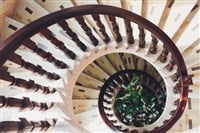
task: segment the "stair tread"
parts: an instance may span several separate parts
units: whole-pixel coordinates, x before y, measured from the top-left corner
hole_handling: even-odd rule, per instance
[[[98,106],[98,99],[73,99],[73,105],[74,113],[77,114],[91,110],[96,109]]]

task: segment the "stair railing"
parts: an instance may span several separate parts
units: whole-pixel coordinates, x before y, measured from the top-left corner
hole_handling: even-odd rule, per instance
[[[120,27],[117,22],[116,17],[124,19],[126,23],[126,27],[130,27],[130,22],[138,25],[139,29],[139,48],[145,48],[145,32],[150,32],[152,36],[152,46],[149,50],[149,54],[155,54],[157,53],[156,49],[159,44],[158,41],[162,43],[165,50],[161,54],[161,62],[165,62],[169,52],[174,59],[169,62],[168,71],[174,69],[174,66],[177,66],[178,84],[173,88],[166,88],[169,89],[174,89],[176,93],[180,93],[180,98],[178,103],[177,108],[173,113],[170,119],[165,122],[162,126],[156,128],[151,132],[165,132],[170,129],[181,116],[185,108],[187,102],[188,92],[188,87],[192,82],[191,77],[188,75],[185,63],[181,54],[176,46],[170,38],[160,29],[152,23],[140,16],[139,16],[132,12],[122,9],[115,7],[103,5],[87,5],[83,6],[78,6],[58,11],[45,16],[27,25],[21,29],[11,36],[5,41],[0,45],[0,49],[1,53],[0,58],[1,72],[6,73],[6,69],[1,69],[6,61],[11,59],[11,55],[22,45],[24,45],[43,58],[61,68],[66,68],[67,64],[64,63],[53,56],[52,53],[44,51],[36,46],[36,43],[29,39],[37,33],[42,34],[46,38],[63,52],[70,58],[76,60],[76,54],[68,49],[64,44],[64,43],[57,38],[53,36],[51,32],[47,28],[52,25],[56,24],[60,25],[63,29],[84,52],[86,49],[85,45],[80,41],[78,37],[73,31],[74,30],[69,28],[65,22],[70,18],[74,18],[79,23],[93,45],[94,46],[98,45],[98,41],[91,31],[90,27],[85,23],[84,18],[85,15],[91,15],[97,23],[99,28],[104,30],[100,30],[105,42],[109,42],[110,40],[105,32],[104,27],[102,23],[98,16],[100,15],[104,15],[106,16],[112,30],[116,42],[121,42],[122,40],[120,31]],[[39,66],[34,66],[25,62],[20,64],[26,68],[35,69],[37,71],[41,70],[39,73],[43,73],[42,70],[50,79],[59,79],[59,77],[55,74],[48,73],[46,70],[44,70]],[[19,85],[26,87],[34,86],[45,89],[44,92],[48,91],[49,94],[49,88],[46,88],[34,83],[31,79],[30,81],[24,81]],[[128,44],[134,45],[134,41],[132,35],[132,29],[126,30],[128,37]],[[6,78],[2,73],[0,79],[9,80],[12,84],[12,80],[17,78],[9,76],[8,73]],[[112,123],[110,120],[106,123]],[[112,128],[115,130],[118,128],[114,127]],[[14,61],[19,64],[18,60]],[[14,83],[18,85],[18,82]]]

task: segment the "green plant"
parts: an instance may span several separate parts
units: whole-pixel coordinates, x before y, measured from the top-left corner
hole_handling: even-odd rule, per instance
[[[116,114],[120,120],[124,123],[128,125],[137,126],[135,127],[140,127],[151,124],[152,123],[156,120],[158,119],[158,118],[161,114],[163,110],[162,107],[160,107],[154,94],[151,90],[147,88],[142,85],[142,77],[139,75],[135,74],[133,77],[133,78],[130,83],[126,86],[127,85],[122,85],[122,87],[115,99],[114,107]]]

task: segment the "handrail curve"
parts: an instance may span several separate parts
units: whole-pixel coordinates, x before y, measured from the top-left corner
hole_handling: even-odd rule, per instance
[[[168,37],[166,33],[165,33],[155,25],[149,21],[142,17],[132,12],[119,8],[111,6],[103,5],[85,5],[83,6],[78,6],[65,9],[55,12],[40,18],[36,20],[22,28],[11,36],[5,41],[0,45],[0,66],[4,66],[3,65],[8,58],[9,54],[13,53],[21,44],[34,35],[39,32],[44,28],[48,27],[59,22],[59,21],[68,19],[73,18],[79,16],[97,14],[110,15],[126,19],[137,24],[152,33],[155,37],[161,41],[162,41],[163,45],[167,48],[172,55],[177,65],[178,69],[178,74],[179,72],[181,82],[180,83],[181,85],[179,86],[181,91],[180,93],[180,97],[179,104],[177,107],[176,111],[172,117],[165,123],[160,127],[156,128],[153,132],[165,132],[170,129],[181,116],[183,113],[184,109],[186,105],[188,94],[188,89],[189,79],[187,82],[186,80],[188,76],[187,69],[185,63],[181,54],[176,46],[172,40]]]

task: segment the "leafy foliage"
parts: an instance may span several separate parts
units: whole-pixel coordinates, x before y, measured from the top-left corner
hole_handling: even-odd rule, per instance
[[[158,119],[161,114],[163,110],[159,105],[157,100],[153,92],[143,86],[142,85],[142,79],[140,76],[140,75],[135,74],[133,78],[129,84],[127,86],[123,85],[115,100],[114,107],[116,114],[120,120],[124,123],[128,125],[137,126],[135,127],[140,127],[151,124]]]

